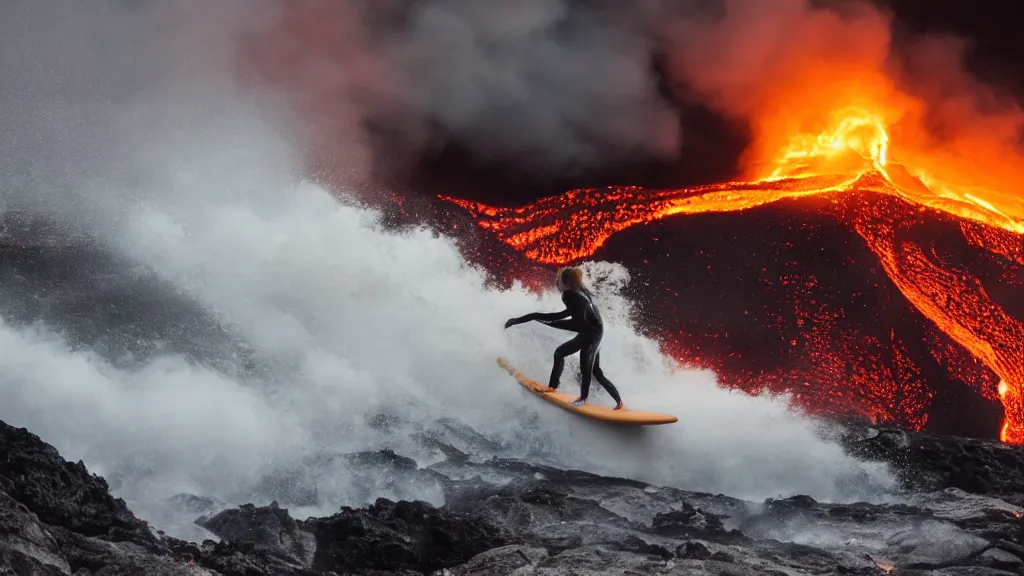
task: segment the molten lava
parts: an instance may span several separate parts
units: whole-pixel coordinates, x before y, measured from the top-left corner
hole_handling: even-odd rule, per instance
[[[1024,265],[1024,218],[1020,214],[1024,199],[974,183],[960,184],[894,161],[890,151],[890,139],[884,118],[861,108],[844,108],[833,114],[823,131],[793,137],[763,172],[752,174],[749,180],[681,189],[651,190],[635,187],[575,190],[519,208],[497,208],[449,197],[442,197],[469,211],[481,227],[537,262],[560,265],[591,256],[614,234],[632,226],[676,215],[745,210],[786,199],[814,196],[828,197],[838,217],[860,235],[878,258],[886,274],[916,309],[999,378],[998,390],[982,390],[983,394],[998,397],[1004,408],[1001,441],[1024,444],[1024,323],[1007,314],[969,274],[945,266],[914,241],[910,232],[926,211],[956,218],[968,243],[1019,265]],[[871,407],[862,402],[859,410],[874,416],[892,406],[882,391]],[[909,414],[901,419],[909,426],[920,427],[924,416]],[[909,364],[900,371],[913,372]]]

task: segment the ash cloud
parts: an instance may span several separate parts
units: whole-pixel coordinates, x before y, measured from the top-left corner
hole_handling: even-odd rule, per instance
[[[591,169],[602,162],[637,154],[672,160],[679,152],[679,123],[671,104],[659,92],[652,64],[653,39],[639,13],[628,5],[557,0],[525,0],[513,3],[469,0],[423,0],[415,2],[328,2],[313,0],[282,7],[277,23],[252,37],[251,65],[276,86],[282,86],[302,109],[313,114],[310,133],[326,155],[339,156],[331,144],[333,136],[357,124],[365,130],[364,141],[370,141],[373,130],[390,134],[379,162],[401,164],[400,150],[412,154],[431,152],[452,139],[484,160],[512,161],[541,170]]]
[[[454,141],[481,160],[517,163],[534,170],[553,172],[591,169],[606,162],[637,155],[670,160],[678,156],[680,133],[676,111],[658,90],[658,79],[652,67],[653,37],[643,15],[627,4],[570,0],[527,0],[511,3],[465,0],[369,1],[199,0],[103,0],[86,6],[68,1],[45,3],[15,0],[3,6],[0,65],[10,89],[0,96],[1,126],[20,137],[3,143],[1,165],[16,173],[37,207],[43,203],[36,166],[60,163],[65,171],[59,180],[51,169],[45,179],[61,205],[67,206],[69,192],[93,166],[103,167],[98,177],[105,180],[117,159],[112,149],[148,125],[177,122],[176,115],[215,116],[238,104],[218,97],[226,90],[239,94],[302,151],[305,167],[336,184],[365,190],[375,186],[375,176],[399,172]],[[78,208],[89,209],[89,200],[79,200]]]
[[[592,164],[602,159],[602,153],[621,154],[638,150],[665,158],[675,153],[678,140],[677,127],[672,110],[658,94],[650,63],[651,42],[628,16],[609,10],[569,8],[568,3],[537,0],[504,4],[500,10],[471,0],[444,0],[428,4],[414,14],[411,32],[400,52],[404,63],[411,71],[413,106],[460,135],[473,147],[494,147],[494,152],[526,157],[527,161],[560,165]]]
[[[282,92],[302,115],[308,155],[321,169],[350,183],[358,175],[396,173],[454,141],[478,160],[510,163],[534,172],[565,173],[641,158],[683,162],[680,146],[688,136],[679,119],[678,103],[695,101],[724,116],[750,124],[754,138],[743,162],[750,170],[769,158],[793,132],[822,129],[815,125],[838,106],[868,104],[893,124],[893,135],[953,160],[955,149],[997,148],[1001,154],[1019,155],[1015,140],[1024,121],[1018,106],[971,77],[963,63],[964,43],[942,35],[917,36],[898,44],[894,39],[892,13],[863,1],[651,0],[624,3],[599,0],[527,0],[512,3],[468,0],[364,1],[339,3],[315,0],[293,3],[265,0],[259,10],[275,15],[248,35],[241,61],[256,83]],[[967,154],[970,160],[990,165],[983,154]],[[1018,166],[997,172],[1005,182]],[[663,57],[664,67],[653,66],[655,55]]]

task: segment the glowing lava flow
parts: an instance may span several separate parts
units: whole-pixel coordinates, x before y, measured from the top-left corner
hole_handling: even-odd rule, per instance
[[[442,196],[470,212],[481,226],[528,257],[541,263],[562,264],[590,256],[612,235],[627,228],[674,215],[743,210],[782,200],[813,196],[830,196],[839,215],[853,227],[878,257],[886,273],[910,303],[951,338],[1000,377],[998,396],[1005,408],[1001,439],[1009,443],[1024,443],[1024,325],[995,304],[980,285],[934,264],[920,247],[900,236],[918,221],[920,211],[931,210],[952,215],[962,221],[962,231],[970,244],[1024,265],[1024,219],[1011,216],[1024,202],[1010,195],[950,183],[891,161],[887,131],[881,118],[859,109],[845,109],[836,114],[831,129],[817,135],[796,137],[783,149],[772,169],[758,179],[681,189],[651,190],[635,187],[575,190],[519,208],[498,208]],[[850,202],[844,197],[864,191],[892,199],[886,202]]]

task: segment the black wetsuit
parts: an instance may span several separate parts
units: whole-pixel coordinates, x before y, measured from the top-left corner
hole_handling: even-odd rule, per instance
[[[562,294],[562,300],[566,307],[565,311],[552,313],[533,313],[509,321],[505,327],[535,320],[553,327],[579,333],[575,337],[561,345],[554,351],[554,361],[549,382],[550,388],[557,388],[564,365],[565,357],[580,351],[580,364],[582,375],[580,398],[587,399],[592,375],[618,404],[622,401],[613,383],[606,378],[600,366],[600,348],[603,337],[603,322],[599,312],[593,301],[593,295],[585,288],[565,290]]]

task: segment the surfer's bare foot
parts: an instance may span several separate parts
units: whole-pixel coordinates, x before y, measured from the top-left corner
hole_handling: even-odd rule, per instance
[[[613,410],[621,410],[623,409],[623,405],[622,401],[619,401],[615,407],[614,406]]]
[[[581,397],[579,398],[578,398],[574,401],[570,403],[573,406],[578,406],[576,407],[582,406],[586,403],[586,399]]]

